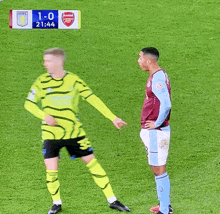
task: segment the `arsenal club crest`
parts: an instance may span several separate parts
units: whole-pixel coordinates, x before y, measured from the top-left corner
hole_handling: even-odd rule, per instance
[[[70,27],[73,23],[75,19],[75,16],[73,12],[64,12],[62,15],[62,20],[65,26],[66,25],[68,27]]]
[[[28,12],[26,11],[17,11],[17,25],[23,27],[28,25]]]

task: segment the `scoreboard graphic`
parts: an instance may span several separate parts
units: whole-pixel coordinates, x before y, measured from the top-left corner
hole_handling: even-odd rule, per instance
[[[81,27],[81,11],[77,10],[10,10],[9,13],[9,27],[13,29],[80,29]]]

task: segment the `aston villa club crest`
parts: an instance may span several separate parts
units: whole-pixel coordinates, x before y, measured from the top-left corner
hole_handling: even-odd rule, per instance
[[[17,25],[23,27],[28,25],[28,11],[17,11]]]
[[[73,12],[64,12],[62,15],[62,20],[65,26],[66,25],[68,27],[70,27],[73,23],[75,19],[75,16]]]

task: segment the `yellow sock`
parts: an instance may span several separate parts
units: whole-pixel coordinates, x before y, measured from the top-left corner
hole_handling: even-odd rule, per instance
[[[51,195],[53,201],[57,201],[60,200],[60,184],[58,178],[58,170],[48,170],[47,169],[46,174],[47,187]]]
[[[108,178],[105,171],[104,170],[98,162],[95,158],[87,164],[87,166],[89,169],[96,184],[101,188],[103,192],[107,199],[111,197],[115,195],[114,194]]]

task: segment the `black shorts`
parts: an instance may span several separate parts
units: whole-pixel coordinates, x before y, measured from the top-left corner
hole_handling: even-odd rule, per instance
[[[74,139],[60,140],[46,140],[44,141],[43,150],[43,154],[45,159],[50,158],[57,157],[59,156],[59,152],[61,148],[66,147],[67,150],[72,160],[73,159],[85,156],[92,154],[93,154],[93,150],[91,147],[91,145],[87,138],[84,135],[83,137],[79,137]]]

